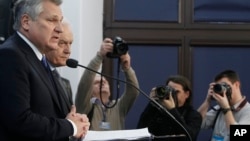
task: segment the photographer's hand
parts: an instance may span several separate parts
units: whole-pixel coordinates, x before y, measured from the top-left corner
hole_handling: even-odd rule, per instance
[[[150,96],[149,94],[150,98],[157,99],[158,99],[155,92],[156,87],[153,87],[150,92]]]
[[[213,87],[216,83],[213,82],[209,84],[209,87],[206,99],[204,100],[210,104],[212,97],[213,99],[214,90],[213,92]]]
[[[127,52],[125,55],[121,55],[120,57],[122,69],[125,71],[129,69],[131,66],[131,62],[130,64],[131,60],[130,56]]]
[[[172,96],[172,92],[171,94],[170,92],[169,99],[163,99],[161,102],[161,104],[169,110],[170,110],[176,107],[175,102]]]
[[[230,108],[230,107],[227,96],[226,97],[226,92],[225,90],[222,97],[220,94],[215,93],[214,92],[213,97],[217,102],[220,106],[220,107],[224,109],[229,108]]]
[[[220,94],[216,94],[216,92],[213,96],[214,98],[220,106],[222,110],[222,114],[223,113],[225,118],[226,126],[229,130],[230,126],[230,125],[235,124],[237,123],[234,116],[233,115],[232,110],[231,112],[231,107],[229,103],[228,99],[226,95],[226,92],[224,92],[222,97]]]
[[[112,39],[108,38],[105,38],[102,43],[100,49],[98,53],[104,58],[105,56],[106,58],[106,54],[109,52],[112,52],[113,50],[113,45],[112,41],[113,43]]]
[[[213,90],[213,86],[216,84],[213,82],[209,84],[209,86],[208,90],[207,95],[204,101],[201,105],[197,110],[201,115],[204,120],[205,117],[207,112],[210,107],[210,104],[213,97],[214,92]]]

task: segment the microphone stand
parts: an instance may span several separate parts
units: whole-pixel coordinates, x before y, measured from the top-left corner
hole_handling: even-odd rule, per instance
[[[77,66],[79,66],[88,70],[96,73],[106,77],[109,78],[113,79],[117,81],[124,82],[122,83],[128,84],[133,87],[141,93],[154,104],[161,110],[162,110],[168,115],[180,126],[181,126],[186,133],[190,141],[192,141],[192,139],[190,135],[184,126],[177,120],[176,119],[172,114],[168,111],[160,104],[154,99],[153,99],[150,97],[143,91],[132,84],[126,81],[116,78],[112,76],[107,75],[94,70],[85,66],[81,65],[77,63]],[[162,136],[156,137],[158,136],[152,136],[153,138],[157,138],[170,137],[170,134],[168,137],[168,135],[166,136]],[[176,135],[174,136],[178,136],[180,135]],[[182,135],[181,135],[182,137],[184,136]]]

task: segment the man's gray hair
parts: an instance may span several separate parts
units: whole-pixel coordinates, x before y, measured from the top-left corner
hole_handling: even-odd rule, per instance
[[[38,16],[43,10],[42,2],[43,3],[45,1],[49,1],[59,6],[60,5],[62,4],[62,0],[17,0],[14,5],[13,10],[14,21],[13,28],[15,30],[19,30],[19,29],[21,26],[21,19],[22,15],[27,14],[33,19],[31,20],[36,20],[36,19]]]

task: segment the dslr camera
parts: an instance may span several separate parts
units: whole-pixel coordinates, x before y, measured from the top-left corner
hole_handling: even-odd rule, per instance
[[[113,50],[112,52],[108,52],[107,55],[107,57],[112,58],[118,58],[122,55],[126,54],[128,50],[128,46],[127,44],[121,37],[117,36],[113,39]]]
[[[216,83],[213,87],[213,91],[216,93],[221,94],[219,95],[223,96],[223,93],[226,92],[226,95],[228,99],[231,99],[232,90],[230,86],[230,85],[227,84],[227,83],[221,82],[223,83]]]
[[[175,89],[169,86],[165,86],[162,85],[158,86],[157,86],[155,90],[156,97],[160,99],[169,99],[170,94],[172,94],[172,96],[176,95],[176,93]]]

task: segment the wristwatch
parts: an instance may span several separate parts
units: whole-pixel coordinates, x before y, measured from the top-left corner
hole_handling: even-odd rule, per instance
[[[221,112],[222,111],[224,115],[229,111],[231,111],[231,110],[230,106],[229,108],[221,108]]]

